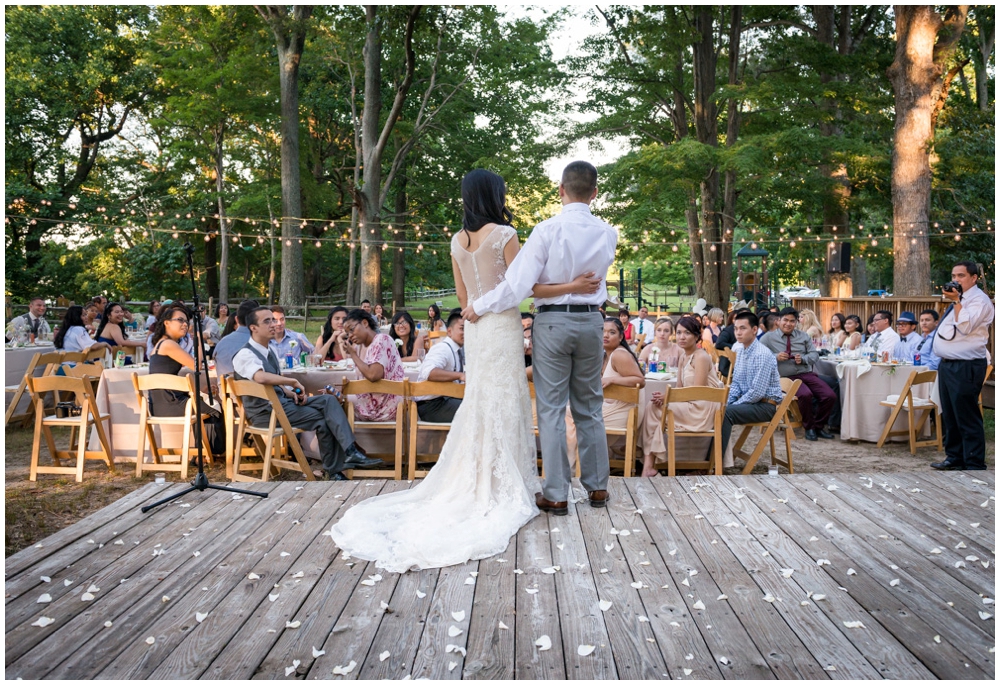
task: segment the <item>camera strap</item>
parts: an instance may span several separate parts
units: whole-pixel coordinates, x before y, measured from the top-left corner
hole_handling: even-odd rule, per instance
[[[951,325],[953,330],[951,338],[944,336],[942,328],[947,317],[953,312],[954,304],[949,305],[941,319],[941,324],[939,324],[936,334],[937,336],[946,341],[953,341],[957,334],[957,324],[953,321]]]

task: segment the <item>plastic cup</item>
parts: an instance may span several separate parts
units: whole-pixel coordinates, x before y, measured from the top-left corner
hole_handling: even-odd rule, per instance
[[[777,478],[779,474],[779,470],[777,465],[771,464],[768,468],[768,476],[772,478]]]
[[[164,472],[158,472],[154,474],[154,482],[157,484],[163,484],[167,481],[165,480],[166,476]]]

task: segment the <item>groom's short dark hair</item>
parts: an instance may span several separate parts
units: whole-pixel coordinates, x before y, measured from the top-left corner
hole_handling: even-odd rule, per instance
[[[562,175],[561,182],[568,196],[572,199],[576,200],[589,201],[591,195],[597,187],[597,170],[593,165],[585,161],[574,161],[565,167]]]

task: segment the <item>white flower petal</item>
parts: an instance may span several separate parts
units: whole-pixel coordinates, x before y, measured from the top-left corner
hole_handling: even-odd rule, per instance
[[[379,658],[380,662],[383,662],[391,656],[390,652],[388,650],[384,651],[379,654]]]
[[[681,584],[685,586],[690,587],[690,583],[688,578],[686,576],[681,582]]]
[[[685,676],[686,676],[690,675],[693,671],[692,669],[688,668],[684,668],[682,669]]]
[[[333,669],[333,675],[347,675],[353,671],[356,666],[356,661],[351,660],[347,666],[335,666]]]
[[[613,548],[614,550],[614,545],[612,544],[605,544],[604,548],[606,552],[610,552]]]
[[[601,611],[606,611],[612,607],[613,602],[609,600],[599,600],[599,607]]]
[[[87,592],[86,592],[81,595],[81,600],[85,602],[89,602],[94,600],[96,596],[91,593]]]
[[[552,643],[551,638],[547,635],[542,635],[535,641],[535,645],[539,648],[539,651],[546,651],[551,649]]]
[[[728,595],[726,594],[721,594],[717,597],[717,601],[728,600]]]
[[[456,662],[449,662],[448,667],[449,672],[453,671],[458,665],[458,663]]]
[[[899,581],[901,580],[897,578],[892,580],[891,580],[889,584],[891,588],[899,585],[901,581]]]
[[[45,627],[55,622],[55,619],[53,618],[42,616],[30,625],[40,627]]]
[[[935,635],[933,639],[934,639],[934,642],[940,644],[942,641],[940,635]]]
[[[731,663],[729,659],[728,658],[724,656],[720,656],[717,660],[721,663],[725,665],[727,665]]]
[[[794,569],[787,568],[785,569],[781,569],[780,574],[785,578],[790,578],[794,572]]]
[[[705,610],[706,606],[705,605],[701,600],[697,600],[692,606],[693,609],[698,610]]]
[[[641,622],[648,623],[649,621],[649,619],[647,617],[643,616],[638,616],[638,621]]]
[[[771,603],[772,603],[777,600],[776,599],[771,593],[767,593],[763,598],[764,601]]]
[[[812,597],[813,600],[818,601],[824,600],[827,596],[824,594],[813,594]]]
[[[642,589],[643,585],[641,581],[635,581],[630,584],[632,588],[638,589]]]
[[[260,577],[262,577],[255,573],[252,572],[248,574],[247,578],[250,580],[255,580],[260,579]]]
[[[509,630],[509,627],[501,621],[499,621],[498,629],[502,630]]]
[[[452,638],[456,637],[464,632],[464,631],[456,626],[453,625],[448,628],[448,636]]]
[[[475,579],[471,577],[467,578],[466,577],[464,584],[467,585],[475,585]]]
[[[463,621],[465,618],[465,611],[450,612],[452,617],[455,621]]]
[[[989,613],[981,611],[977,613],[979,613],[979,617],[984,621],[990,619],[993,615]]]
[[[416,596],[421,599],[426,597],[426,593],[419,590],[416,590]]]
[[[268,599],[272,602],[276,601],[279,597],[281,593],[275,593],[273,594],[269,594]]]
[[[847,574],[848,576],[857,575],[856,569],[850,568],[847,570]]]
[[[578,656],[587,656],[591,654],[595,651],[596,647],[593,645],[579,645],[577,650]]]
[[[301,578],[304,577],[304,572],[300,571],[295,573],[290,577],[293,579]]]
[[[464,658],[467,654],[465,648],[457,645],[447,644],[445,649],[445,653],[460,652]]]
[[[155,644],[156,640],[154,636],[151,636],[146,638],[145,642],[147,643],[145,644],[151,645]]]
[[[848,628],[864,628],[863,623],[859,620],[855,621],[843,621],[843,625]]]
[[[285,627],[291,629],[296,629],[300,627],[301,626],[301,622],[297,620],[295,621],[286,621]]]
[[[549,568],[542,569],[542,572],[546,574],[555,574],[558,570],[554,567],[547,567]]]
[[[540,591],[536,588],[526,588],[526,593],[531,594],[535,594],[539,592]]]
[[[52,600],[51,594],[45,593],[40,596],[35,603],[50,603]]]

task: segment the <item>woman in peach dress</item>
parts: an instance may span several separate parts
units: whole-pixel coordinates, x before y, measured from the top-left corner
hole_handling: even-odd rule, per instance
[[[664,361],[669,368],[677,369],[684,352],[670,339],[674,332],[673,320],[668,317],[662,317],[656,321],[654,329],[654,340],[644,346],[638,357],[641,362],[651,362]]]
[[[676,384],[676,388],[702,386],[720,389],[724,385],[715,371],[711,356],[698,345],[703,333],[700,321],[693,317],[683,317],[677,323],[676,340],[684,355],[681,360]],[[644,455],[642,477],[654,477],[660,474],[654,466],[657,461],[663,461],[666,456],[665,438],[659,427],[663,410],[663,393],[654,392],[646,407],[641,429],[641,435]],[[717,403],[702,400],[672,404],[676,429],[686,431],[712,431],[714,414],[718,407]]]

